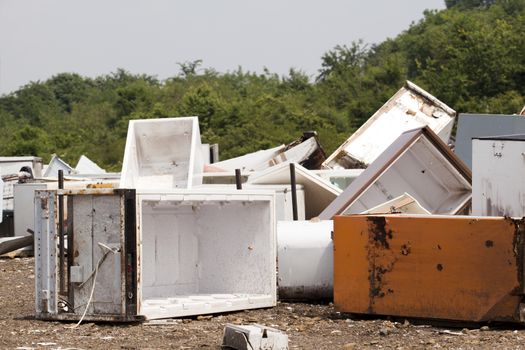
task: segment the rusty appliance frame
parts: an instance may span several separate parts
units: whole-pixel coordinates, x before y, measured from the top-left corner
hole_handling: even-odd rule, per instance
[[[41,190],[35,191],[35,207],[35,296],[36,318],[43,320],[62,320],[78,321],[82,316],[73,312],[75,303],[71,278],[71,267],[73,260],[73,228],[72,201],[68,201],[68,197],[79,194],[84,194],[100,196],[120,196],[120,276],[122,289],[120,295],[121,308],[119,314],[86,314],[83,320],[90,321],[134,322],[144,320],[144,316],[138,315],[137,288],[137,251],[136,202],[136,191],[132,189],[87,189],[82,191],[66,190]],[[59,196],[65,199],[69,214],[65,219],[64,212],[56,210]],[[67,237],[67,248],[61,252],[63,246],[57,243],[63,240],[65,236],[58,234],[62,229]],[[59,285],[64,283],[66,287],[61,293]],[[60,307],[59,303],[67,305],[67,311]],[[63,219],[66,227],[61,228],[59,224]]]

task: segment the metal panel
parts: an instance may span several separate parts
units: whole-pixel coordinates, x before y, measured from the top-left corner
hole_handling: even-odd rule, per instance
[[[63,160],[56,155],[53,155],[53,156],[46,168],[43,177],[58,177],[58,172],[59,170],[63,170],[64,174],[67,175],[72,173],[73,172],[73,168]]]
[[[58,266],[57,258],[58,250],[57,248],[58,244],[57,240],[55,215],[56,209],[56,197],[54,191],[35,191],[35,203],[34,207],[36,220],[35,225],[35,304],[36,318],[45,318],[58,313],[58,280],[57,276]]]
[[[289,221],[293,220],[292,195],[290,185],[256,185],[248,183],[243,185],[243,190],[254,190],[271,191],[275,193],[276,221]],[[298,214],[298,220],[305,220],[305,199],[304,186],[300,185],[296,185],[297,208]],[[231,185],[218,185],[203,185],[195,188],[206,190],[216,189],[227,190],[235,189],[235,184]]]
[[[424,208],[434,214],[456,214],[462,211],[469,203],[471,196],[471,172],[428,127],[424,127],[405,132],[389,147],[339,196],[318,216],[324,220],[331,219],[334,215],[345,214],[357,214],[384,203],[406,193],[410,193]]]
[[[504,216],[521,217],[525,216],[525,182],[522,177],[525,172],[525,142],[524,135],[514,135],[496,138],[478,139],[473,139],[473,196],[472,211],[474,215],[489,216]]]
[[[407,80],[405,85],[369,119],[323,163],[323,167],[336,169],[343,168],[363,168],[370,164],[395,141],[397,137],[406,131],[426,125],[436,133],[441,140],[447,143],[450,137],[456,113],[455,111],[424,90]]]
[[[459,114],[455,145],[455,152],[458,156],[468,167],[472,169],[472,139],[488,136],[495,136],[525,133],[525,119],[523,116],[509,115],[471,114]]]
[[[13,188],[14,196],[14,222],[15,236],[24,236],[28,235],[30,231],[34,231],[35,220],[34,213],[34,196],[36,190],[46,190],[48,186],[44,183],[26,183],[24,184],[14,184]]]
[[[121,216],[121,196],[78,195],[69,197],[73,202],[73,220],[74,224],[73,241],[73,266],[82,268],[84,272],[84,280],[79,284],[73,283],[75,311],[81,313],[83,312],[91,294],[92,285],[95,280],[95,287],[93,297],[88,312],[92,314],[122,314],[121,290],[122,286],[120,258],[123,220]],[[117,253],[109,253],[106,247],[113,248],[120,251]],[[93,275],[98,264],[98,269],[96,280]]]
[[[358,215],[354,216],[338,216],[334,218],[334,303],[339,310],[344,312],[467,321],[522,321],[520,313],[524,292],[523,275],[524,221],[507,218],[488,218],[464,216],[369,216]]]
[[[137,313],[137,267],[135,194],[134,190],[88,189],[84,190],[63,190],[58,192],[67,198],[68,208],[67,226],[68,240],[67,278],[69,285],[64,296],[67,307],[56,308],[46,313],[40,312],[37,306],[37,317],[45,319],[70,320],[79,320],[86,311],[84,320],[113,321],[134,321],[142,319]],[[35,255],[36,266],[44,266],[46,274],[37,276],[36,289],[37,300],[49,294],[47,284],[52,284],[55,290],[60,279],[58,275],[58,264],[56,256],[57,244],[54,233],[46,233],[53,238],[53,253],[49,253],[49,249],[43,251],[42,244],[38,247],[39,251]],[[45,216],[41,215],[36,218],[37,234],[41,236],[42,228],[46,225]],[[58,191],[37,191],[55,199]],[[49,217],[55,218],[56,205],[48,209]],[[39,214],[39,205],[43,200],[38,199],[34,209]],[[52,266],[48,262],[49,258],[54,260]],[[56,302],[56,294],[50,297]]]
[[[19,170],[24,166],[29,166],[32,170],[34,178],[40,178],[42,175],[42,158],[38,157],[28,156],[18,157],[0,157],[0,169],[1,171],[0,175],[18,174]]]

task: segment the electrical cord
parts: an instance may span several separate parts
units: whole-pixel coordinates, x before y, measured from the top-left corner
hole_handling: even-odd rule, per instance
[[[78,286],[81,288],[93,277],[93,281],[91,290],[89,298],[84,311],[80,319],[76,324],[71,327],[66,327],[72,329],[77,328],[81,324],[84,319],[87,312],[92,301],[96,284],[96,280],[99,268],[110,253],[117,254],[121,250],[118,248],[112,248],[98,241],[98,245],[102,248],[106,250],[103,256],[99,260],[95,266],[95,268],[87,279],[83,283]]]

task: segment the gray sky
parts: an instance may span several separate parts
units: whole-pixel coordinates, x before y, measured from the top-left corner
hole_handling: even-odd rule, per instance
[[[211,67],[222,72],[235,70],[240,65],[246,70],[261,72],[264,66],[274,73],[286,74],[291,66],[314,76],[320,67],[322,54],[338,44],[348,44],[361,38],[368,43],[377,43],[388,37],[393,37],[408,27],[411,22],[421,20],[423,9],[444,9],[444,0],[263,0],[148,0],[0,0],[0,94],[8,93],[31,81],[44,80],[59,72],[74,72],[91,77],[112,72],[121,67],[134,73],[146,73],[162,79],[178,74],[179,68],[176,63],[203,59],[203,67]]]

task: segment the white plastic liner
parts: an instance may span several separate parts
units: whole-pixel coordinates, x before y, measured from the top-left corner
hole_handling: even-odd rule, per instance
[[[150,119],[144,120],[131,120],[129,124],[120,183],[120,188],[153,189],[159,189],[190,188],[194,185],[202,184],[202,175],[204,164],[202,158],[200,131],[197,117],[182,117],[180,118]]]
[[[274,193],[251,192],[218,194],[211,191],[189,194],[141,194],[139,198],[141,255],[139,282],[140,313],[150,319],[213,313],[272,306],[276,305],[276,246]]]

